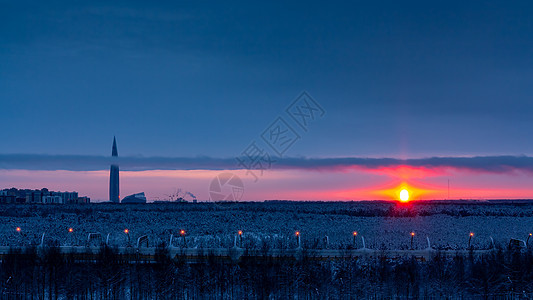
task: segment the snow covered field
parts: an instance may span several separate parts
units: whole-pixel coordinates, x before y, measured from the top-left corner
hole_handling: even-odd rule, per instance
[[[97,204],[81,205],[0,205],[0,244],[15,246],[40,243],[41,235],[45,232],[45,243],[59,243],[63,245],[86,245],[88,233],[100,232],[105,240],[110,233],[110,244],[127,245],[129,236],[124,233],[125,228],[129,231],[130,243],[134,244],[139,236],[148,235],[150,247],[163,242],[169,243],[171,233],[175,237],[173,245],[182,246],[184,241],[180,234],[181,229],[186,231],[185,241],[188,247],[232,247],[238,230],[243,230],[243,247],[295,248],[297,241],[294,233],[299,230],[304,248],[344,248],[353,247],[353,232],[357,230],[356,247],[362,247],[361,236],[365,239],[367,247],[378,249],[409,249],[411,241],[411,232],[415,233],[413,243],[415,248],[427,248],[426,236],[430,239],[432,246],[441,249],[459,249],[468,247],[469,234],[473,231],[472,246],[477,249],[490,248],[490,237],[494,238],[496,245],[505,246],[511,238],[527,239],[528,234],[533,231],[533,202],[508,203],[468,202],[443,203],[437,202],[422,202],[405,205],[393,202],[343,202],[339,203],[295,202],[265,202],[261,203],[226,203],[222,204],[204,203],[129,205]]]

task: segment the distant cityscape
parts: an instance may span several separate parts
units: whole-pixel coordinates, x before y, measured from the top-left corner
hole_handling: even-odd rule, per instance
[[[90,203],[90,198],[86,196],[80,197],[76,191],[70,192],[51,191],[47,188],[38,189],[34,190],[30,189],[18,189],[13,187],[0,190],[0,204],[86,204]],[[109,194],[109,202],[113,203],[134,204],[146,204],[147,200],[144,192],[135,193],[120,199],[119,172],[119,165],[112,163],[110,169]],[[179,196],[177,191],[176,198],[169,201],[156,200],[154,203],[184,203],[189,202],[183,198]],[[112,148],[112,157],[118,157],[118,152],[116,140],[114,136]],[[197,200],[195,196],[186,192],[193,197],[192,202],[196,204]]]
[[[110,167],[109,188],[109,200],[111,203],[134,204],[147,204],[147,199],[144,192],[136,193],[125,197],[121,200],[120,193],[119,174],[120,172],[119,165],[113,162]],[[114,136],[112,147],[112,158],[118,158],[118,151],[116,139]],[[187,202],[183,197],[179,197],[173,202],[180,203]],[[154,201],[154,203],[168,203],[171,201]],[[193,203],[198,202],[194,196]]]
[[[29,204],[85,204],[90,203],[90,198],[85,196],[80,197],[76,191],[70,192],[51,191],[45,188],[33,190],[29,189],[18,189],[13,187],[12,188],[0,190],[0,203],[5,204],[15,203],[22,204],[24,203]]]

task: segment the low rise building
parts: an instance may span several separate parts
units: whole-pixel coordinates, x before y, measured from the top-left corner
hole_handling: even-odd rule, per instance
[[[1,204],[5,204],[16,203],[17,197],[13,195],[9,195],[3,194],[1,195],[0,196],[0,202]]]
[[[42,194],[40,190],[34,190],[36,191],[32,191],[26,192],[26,203],[42,203]]]
[[[90,198],[85,196],[83,197],[79,197],[75,200],[76,201],[71,203],[80,204],[89,204],[90,202]]]
[[[122,199],[121,203],[124,204],[143,204],[147,202],[144,191],[140,193],[138,193],[131,195],[130,195]]]
[[[22,189],[10,188],[6,189],[0,190],[0,203],[17,203],[40,204],[42,203],[47,204],[67,204],[86,203],[90,203],[90,198],[86,197],[79,197],[78,192],[60,192],[50,191],[46,188],[38,190]]]
[[[62,204],[63,203],[75,203],[78,198],[78,193],[76,192],[54,192],[54,195],[60,196],[63,200]]]
[[[65,203],[62,197],[57,195],[54,196],[50,195],[46,195],[48,196],[43,196],[42,201],[42,203],[47,204],[61,204]]]

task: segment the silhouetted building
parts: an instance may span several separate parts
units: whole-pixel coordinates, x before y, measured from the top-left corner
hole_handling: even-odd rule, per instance
[[[140,192],[142,193],[138,193],[131,195],[130,195],[122,199],[121,203],[126,204],[137,204],[141,203],[143,204],[147,202],[144,192]]]
[[[119,166],[115,164],[112,164],[110,168],[110,176],[109,195],[109,199],[110,201],[115,203],[119,203],[120,198],[119,185]],[[112,157],[118,157],[118,152],[116,144],[116,140],[114,136],[112,151]]]
[[[35,191],[30,191],[26,192],[26,203],[42,203],[42,194],[40,190],[33,190]]]
[[[79,197],[74,200],[73,199],[73,203],[78,204],[86,204],[90,203],[90,198],[85,196],[86,197]]]
[[[11,195],[4,194],[0,195],[0,203],[4,204],[15,203],[17,199],[16,196],[12,195]]]
[[[52,195],[55,196],[60,196],[62,199],[62,203],[66,203],[64,204],[71,203],[76,203],[76,199],[78,199],[78,193],[76,192],[52,192]]]
[[[42,197],[42,203],[49,204],[61,204],[66,203],[62,200],[64,199],[60,196],[54,195],[56,196],[47,195]]]
[[[46,188],[39,190],[9,188],[11,189],[6,189],[0,190],[0,203],[20,203],[18,204],[27,203],[31,204],[34,203],[38,204],[42,203],[47,204],[51,203],[60,204],[90,203],[90,198],[86,197],[79,197],[77,192],[60,192],[50,191]]]

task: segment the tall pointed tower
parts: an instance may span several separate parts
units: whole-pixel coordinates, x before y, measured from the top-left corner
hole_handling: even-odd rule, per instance
[[[112,164],[110,168],[110,175],[109,196],[109,200],[114,203],[119,203],[120,196],[118,195],[120,194],[119,189],[119,166],[116,164]],[[114,138],[112,149],[112,157],[118,157],[118,153],[115,136]]]

